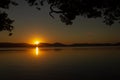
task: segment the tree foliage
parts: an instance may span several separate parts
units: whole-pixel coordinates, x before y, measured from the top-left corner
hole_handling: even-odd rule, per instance
[[[12,24],[13,22],[13,20],[9,19],[7,14],[5,12],[1,13],[0,11],[0,31],[6,30],[11,32],[13,28]],[[8,34],[11,35],[11,34],[12,33]]]
[[[36,8],[40,9],[39,5],[43,5],[46,1],[50,6],[50,10],[52,11],[49,12],[50,16],[55,17],[51,14],[54,13],[55,13],[59,14],[59,18],[60,17],[62,22],[66,23],[67,25],[72,24],[72,22],[76,17],[77,16],[83,16],[89,18],[103,18],[103,22],[107,24],[107,25],[111,25],[115,22],[117,21],[120,22],[120,0],[25,0],[32,6],[36,6]]]
[[[53,19],[54,17],[54,13],[58,14],[62,22],[66,24],[66,25],[70,25],[74,22],[73,21],[76,17],[77,16],[83,16],[87,18],[102,18],[104,23],[108,25],[111,25],[115,23],[113,22],[120,22],[120,1],[118,0],[24,0],[27,1],[30,6],[34,6],[39,10],[42,8],[40,7],[45,5],[43,4],[49,3],[47,4],[51,6],[49,7],[50,11],[49,14]],[[0,11],[0,31],[2,30],[6,30],[10,31],[13,29],[12,22],[13,24],[13,20],[9,19],[6,13],[5,12],[1,12],[1,9]],[[10,4],[15,5],[16,5],[16,3],[10,0],[0,0],[0,8],[8,9]]]
[[[2,11],[4,10],[2,9],[9,9],[10,4],[15,5],[16,5],[18,4],[10,0],[0,0],[0,31],[6,30],[11,32],[13,29],[12,22],[13,24],[14,20],[12,20],[9,18],[7,13]],[[8,34],[11,35],[12,35],[12,33]]]

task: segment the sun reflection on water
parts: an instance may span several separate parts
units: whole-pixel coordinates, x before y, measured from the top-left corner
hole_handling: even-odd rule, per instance
[[[36,47],[36,56],[40,55],[39,54],[39,49],[40,48]]]

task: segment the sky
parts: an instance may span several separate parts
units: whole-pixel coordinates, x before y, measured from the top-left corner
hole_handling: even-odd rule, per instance
[[[22,0],[20,0],[19,5],[17,6],[11,6],[9,10],[7,10],[8,13],[10,18],[15,20],[14,25],[13,35],[12,36],[8,36],[8,32],[6,31],[4,31],[0,32],[0,42],[4,42],[25,43],[31,43],[35,41],[36,40],[40,40],[41,42],[52,43],[59,42],[68,44],[71,43],[102,43],[111,42],[113,43],[120,42],[120,24],[118,23],[116,23],[111,26],[109,26],[103,23],[102,20],[103,19],[89,19],[79,16],[74,20],[72,25],[66,25],[60,21],[60,20],[57,14],[54,14],[55,18],[55,19],[49,16],[49,5],[48,7],[46,3],[45,7],[44,5],[40,11],[38,10],[34,7],[30,7],[27,3]]]

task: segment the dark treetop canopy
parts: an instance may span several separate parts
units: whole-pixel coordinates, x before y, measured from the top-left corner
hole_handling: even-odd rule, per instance
[[[12,19],[8,18],[8,14],[7,13],[2,11],[4,9],[9,9],[10,4],[15,5],[16,5],[18,4],[14,2],[9,0],[0,0],[0,31],[6,30],[11,32],[13,28],[12,24],[14,21],[15,20],[10,20]],[[11,35],[12,35],[12,33],[8,34]],[[2,10],[1,11],[1,9],[2,9]]]
[[[24,0],[27,1],[30,6],[34,6],[39,10],[40,10],[42,5],[43,7],[45,3],[48,3],[50,6],[50,10],[49,14],[53,19],[54,17],[53,13],[54,13],[58,14],[62,22],[66,24],[67,25],[73,24],[72,23],[72,22],[76,17],[77,16],[83,16],[89,18],[102,18],[104,23],[108,24],[106,25],[111,25],[115,22],[120,22],[120,0]],[[0,9],[0,31],[5,30],[11,31],[13,28],[12,23],[13,21],[9,19],[6,13],[3,13]],[[0,8],[8,9],[10,4],[17,5],[16,3],[10,0],[0,0]]]

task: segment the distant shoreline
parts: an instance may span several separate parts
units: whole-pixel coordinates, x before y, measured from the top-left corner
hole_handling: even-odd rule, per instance
[[[68,44],[58,43],[52,43],[54,44],[48,43],[41,43],[38,45],[31,44],[25,43],[0,43],[0,48],[10,48],[14,47],[12,48],[17,47],[107,47],[111,46],[115,47],[116,46],[120,46],[120,42],[116,43],[90,43],[92,44],[86,43],[75,43],[67,45]]]

